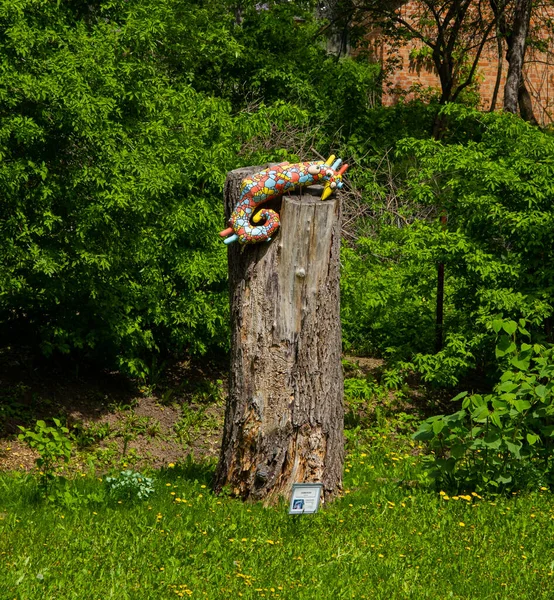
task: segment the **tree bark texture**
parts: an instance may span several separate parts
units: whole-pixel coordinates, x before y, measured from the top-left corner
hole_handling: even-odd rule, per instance
[[[339,304],[340,199],[334,197],[324,202],[304,190],[304,194],[287,196],[277,200],[277,206],[268,206],[280,210],[281,228],[271,242],[245,246],[231,245],[228,252],[232,334],[229,396],[227,402],[222,449],[215,480],[216,492],[227,485],[232,493],[244,499],[272,501],[281,496],[289,496],[293,483],[323,483],[323,499],[329,499],[341,489],[344,452],[343,427],[343,385]],[[226,218],[238,202],[241,180],[263,168],[250,167],[230,172],[225,185]]]
[[[518,104],[519,92],[523,79],[522,72],[526,48],[526,39],[528,35],[529,29],[532,5],[532,0],[516,0],[513,21],[513,27],[507,39],[508,50],[507,55],[507,59],[509,64],[506,82],[504,92],[504,110],[512,113],[517,114]]]

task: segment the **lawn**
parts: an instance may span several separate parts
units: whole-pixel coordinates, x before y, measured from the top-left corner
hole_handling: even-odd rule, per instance
[[[418,447],[405,434],[366,431],[350,433],[343,495],[313,516],[289,516],[285,505],[266,507],[212,494],[209,487],[215,463],[186,461],[152,472],[156,492],[145,501],[109,500],[102,496],[105,484],[94,472],[77,473],[68,484],[68,502],[48,503],[36,497],[36,480],[33,475],[15,472],[0,474],[0,600],[79,599],[261,598],[316,599],[354,598],[381,599],[552,599],[554,586],[554,499],[547,489],[508,498],[453,497],[434,491],[425,484]]]

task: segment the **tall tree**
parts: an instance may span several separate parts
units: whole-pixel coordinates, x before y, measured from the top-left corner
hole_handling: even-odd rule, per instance
[[[533,0],[516,0],[512,11],[507,11],[505,1],[490,0],[491,7],[497,19],[499,32],[506,42],[507,48],[506,57],[509,66],[504,91],[504,110],[516,114],[518,113],[518,107],[522,118],[536,125],[537,121],[534,115],[531,97],[524,80],[523,73],[523,68],[530,29],[530,24],[533,5]]]
[[[337,0],[330,13],[332,19],[338,22],[346,19],[357,24],[358,32],[366,36],[368,31],[373,30],[384,36],[401,44],[416,41],[420,43],[422,49],[412,54],[414,60],[431,64],[438,75],[441,87],[440,104],[456,101],[465,89],[472,85],[481,55],[487,43],[493,39],[498,16],[489,9],[485,10],[480,0],[419,0],[415,2],[408,2],[385,0]]]

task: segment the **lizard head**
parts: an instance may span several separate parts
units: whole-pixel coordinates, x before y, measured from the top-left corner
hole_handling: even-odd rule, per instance
[[[320,171],[320,179],[326,182],[320,199],[325,200],[330,197],[333,192],[337,189],[341,189],[343,185],[342,177],[348,168],[348,164],[346,164],[341,167],[342,161],[340,158],[335,160],[335,156],[331,155],[324,164],[319,167]]]

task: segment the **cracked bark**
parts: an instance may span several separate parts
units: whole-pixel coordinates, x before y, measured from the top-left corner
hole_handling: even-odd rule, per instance
[[[341,489],[344,454],[343,427],[343,388],[339,299],[340,201],[335,197],[323,203],[319,197],[305,193],[279,199],[282,227],[273,242],[241,247],[237,244],[229,247],[229,275],[232,331],[230,382],[226,411],[223,441],[214,487],[217,492],[227,485],[233,494],[245,499],[272,501],[281,496],[288,496],[294,482],[322,482],[324,499],[329,499]],[[242,179],[262,167],[251,167],[230,172],[225,185],[226,217],[236,204]]]

